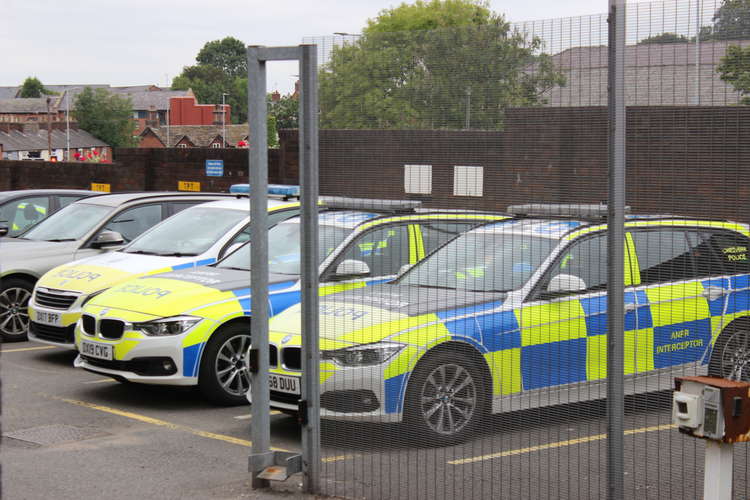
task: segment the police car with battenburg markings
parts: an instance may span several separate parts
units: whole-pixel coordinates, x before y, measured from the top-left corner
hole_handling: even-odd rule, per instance
[[[188,208],[165,220],[137,238],[121,250],[95,256],[59,266],[44,274],[36,284],[28,309],[30,319],[29,340],[74,349],[74,327],[80,316],[82,306],[92,298],[112,286],[137,276],[181,270],[213,263],[220,257],[228,254],[249,239],[249,202],[247,198],[210,202]],[[269,226],[299,213],[299,203],[268,198]]]
[[[121,380],[152,384],[197,385],[206,397],[220,404],[243,404],[250,382],[246,356],[250,343],[250,319],[251,303],[249,263],[251,245],[247,244],[221,261],[213,265],[135,279],[109,289],[86,304],[76,330],[76,344],[80,353],[74,366]],[[416,263],[432,250],[458,234],[486,221],[507,219],[503,214],[458,212],[425,212],[417,210],[418,202],[322,198],[324,205],[318,216],[321,296],[391,280],[404,268]],[[300,301],[300,217],[293,217],[271,228],[268,234],[269,270],[269,315],[277,314]],[[286,360],[291,366],[299,368],[301,360]]]
[[[323,418],[379,422],[404,422],[431,444],[447,445],[467,439],[487,414],[605,397],[607,322],[607,225],[597,212],[606,215],[606,206],[511,206],[508,212],[528,215],[479,227],[457,237],[391,283],[325,297],[320,299],[320,405]],[[624,340],[626,391],[633,392],[671,388],[673,374],[703,372],[750,381],[750,315],[750,235],[747,225],[723,221],[685,218],[628,216],[625,226],[625,327]],[[298,410],[301,369],[289,360],[299,360],[301,348],[300,306],[295,306],[270,320],[271,374],[277,388],[271,391],[271,407],[290,412]],[[561,210],[586,216],[556,217]]]
[[[97,194],[71,203],[14,237],[3,238],[0,247],[0,336],[4,342],[26,340],[29,323],[27,308],[36,281],[44,274],[58,265],[120,248],[156,224],[185,208],[208,201],[233,198],[229,193],[178,192],[134,192]]]

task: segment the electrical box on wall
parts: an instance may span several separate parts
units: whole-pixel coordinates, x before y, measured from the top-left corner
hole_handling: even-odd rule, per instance
[[[697,437],[730,443],[750,441],[750,383],[733,381],[716,377],[694,376],[692,377],[676,377],[675,382],[676,389],[673,395],[673,421],[680,432]]]

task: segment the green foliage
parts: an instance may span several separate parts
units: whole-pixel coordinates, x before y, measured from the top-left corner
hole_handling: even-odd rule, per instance
[[[713,26],[705,26],[701,27],[698,37],[701,41],[718,40],[729,40],[750,39],[750,0],[723,0],[722,4],[715,12],[713,18]]]
[[[680,43],[684,43],[690,41],[686,36],[674,33],[667,32],[648,37],[638,42],[638,44],[659,44]]]
[[[274,117],[277,125],[278,129],[297,129],[299,125],[298,117],[299,109],[299,99],[291,95],[281,96],[279,100],[274,101],[269,93],[268,100],[268,115]]]
[[[741,99],[741,104],[750,105],[750,47],[743,48],[739,46],[730,45],[727,49],[726,53],[717,67],[717,72],[719,73],[722,80],[732,85],[734,89],[740,93]]]
[[[80,128],[90,133],[113,147],[131,147],[136,145],[136,140],[133,135],[135,131],[136,124],[132,118],[132,104],[130,98],[113,94],[102,88],[93,89],[87,86],[75,99],[75,105],[74,116]]]
[[[503,110],[509,107],[541,105],[544,101],[544,93],[554,87],[566,84],[563,75],[554,69],[550,56],[541,53],[542,41],[513,30],[501,15],[490,12],[485,3],[471,0],[433,0],[382,11],[375,20],[370,20],[362,36],[356,42],[333,48],[330,60],[320,74],[321,126],[327,128],[465,128],[467,120],[471,129],[501,129],[503,122]]]
[[[714,24],[712,34],[713,40],[742,39],[750,38],[750,0],[724,0],[721,6],[715,13],[713,19]]]
[[[230,79],[247,76],[246,49],[244,42],[232,37],[225,37],[224,39],[207,42],[199,52],[196,58],[196,60],[200,66],[212,66],[221,70]]]
[[[196,57],[197,65],[184,67],[182,73],[173,79],[172,88],[176,90],[183,90],[192,89],[199,103],[204,104],[222,104],[222,94],[226,94],[225,103],[231,106],[231,123],[245,123],[247,119],[247,70],[244,43],[231,37],[227,37],[223,39],[207,42]]]
[[[20,98],[36,98],[41,97],[44,95],[56,95],[57,93],[46,88],[38,78],[34,77],[29,77],[24,80],[20,90]]]

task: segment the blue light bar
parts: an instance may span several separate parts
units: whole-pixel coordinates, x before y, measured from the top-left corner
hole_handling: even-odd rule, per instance
[[[300,197],[300,186],[295,185],[268,184],[268,194],[271,195],[281,196],[287,198],[296,197]],[[237,194],[250,194],[250,184],[235,184],[230,186],[229,192]]]

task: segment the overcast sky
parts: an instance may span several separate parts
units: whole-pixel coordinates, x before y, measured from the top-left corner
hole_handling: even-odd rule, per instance
[[[275,46],[301,44],[304,37],[330,35],[336,32],[359,33],[368,18],[376,17],[379,11],[399,5],[401,1],[379,0],[200,0],[2,0],[2,28],[0,32],[0,46],[4,49],[0,69],[0,85],[20,85],[27,76],[37,76],[44,84],[99,84],[122,85],[154,84],[164,86],[187,65],[194,64],[196,54],[207,41],[233,36],[248,44]],[[491,0],[491,8],[513,22],[597,14],[607,12],[608,0]],[[296,71],[295,64],[269,63],[268,88],[287,92],[291,89]]]

